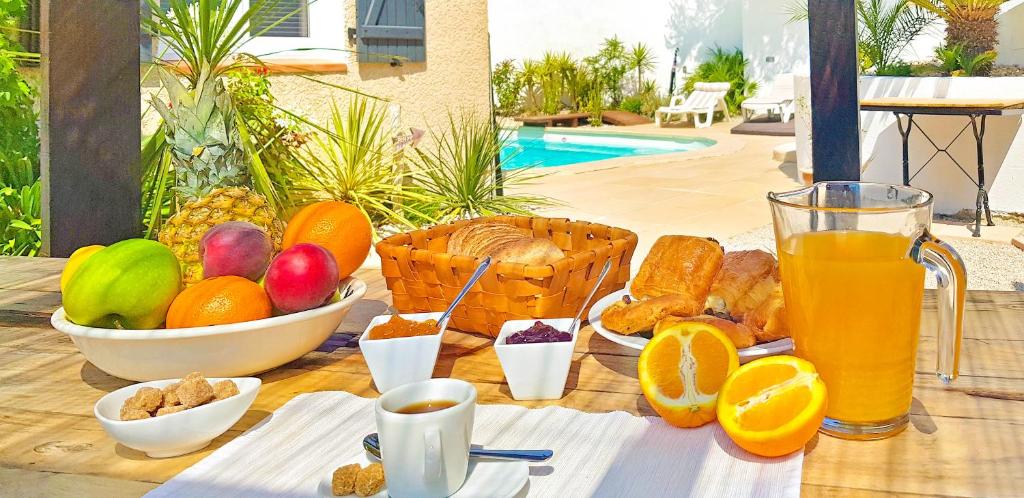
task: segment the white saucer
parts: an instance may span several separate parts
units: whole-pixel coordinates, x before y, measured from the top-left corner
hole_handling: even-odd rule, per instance
[[[470,459],[467,479],[461,488],[449,498],[514,498],[527,483],[529,478],[529,469],[527,463],[523,461],[505,461]],[[319,496],[325,498],[334,498],[331,487],[334,468],[332,468],[319,483],[317,491]],[[371,463],[376,463],[380,461],[364,453],[361,457],[351,462],[341,462],[339,466],[351,463],[358,463],[365,467]],[[369,498],[385,498],[389,497],[386,487],[381,491]]]
[[[599,335],[615,343],[641,351],[650,340],[637,335],[628,336],[616,333],[604,327],[601,322],[601,313],[615,302],[621,300],[623,296],[628,295],[629,282],[625,288],[612,293],[597,301],[591,308],[588,319],[589,323]],[[790,337],[778,340],[737,350],[741,364],[763,357],[791,352],[794,346]]]

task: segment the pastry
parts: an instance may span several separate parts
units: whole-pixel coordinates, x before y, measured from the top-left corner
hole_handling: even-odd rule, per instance
[[[735,321],[743,321],[746,314],[753,311],[762,303],[766,300],[779,284],[777,276],[774,273],[763,277],[755,283],[747,293],[738,299],[735,303],[730,305],[728,313]]]
[[[491,256],[494,261],[532,265],[547,265],[564,258],[564,252],[549,239],[532,237],[524,230],[504,223],[476,223],[463,226],[454,232],[448,239],[447,250],[448,254],[478,257]]]
[[[636,300],[621,300],[614,303],[603,311],[601,315],[602,325],[612,331],[625,335],[632,335],[651,331],[659,321],[668,316],[685,316],[694,315],[701,312],[693,306],[692,300],[680,295],[667,295],[640,301]]]
[[[691,317],[684,317],[668,316],[659,321],[655,326],[654,331],[655,335],[675,324],[681,322],[697,322],[706,323],[715,327],[722,331],[733,343],[737,349],[747,348],[755,345],[757,341],[755,329],[743,323],[737,323],[724,318],[708,315],[699,315]]]
[[[743,323],[754,329],[758,342],[769,342],[791,336],[786,315],[784,297],[781,283],[776,283],[767,296],[755,309],[745,315]]]
[[[563,258],[565,254],[551,240],[535,238],[525,238],[501,245],[496,251],[486,253],[497,261],[530,265],[545,265],[550,264]]]
[[[677,235],[659,237],[642,264],[637,275],[632,282],[630,292],[633,297],[640,299],[654,298],[669,295],[676,295],[687,301],[683,315],[696,315],[702,311],[712,283],[722,266],[724,251],[715,239]]]
[[[772,254],[760,250],[729,252],[725,254],[722,266],[712,285],[704,307],[715,313],[732,315],[731,307],[751,290],[758,281],[774,272],[777,262]]]

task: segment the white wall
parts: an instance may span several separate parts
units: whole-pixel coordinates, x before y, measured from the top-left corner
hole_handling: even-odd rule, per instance
[[[1000,24],[998,43],[998,55],[997,62],[1001,64],[1007,64],[1024,65],[1024,0],[1012,0],[1002,5],[1001,13],[997,18]]]
[[[984,142],[986,184],[989,190],[991,209],[999,211],[1024,212],[1024,130],[1021,116],[1013,117],[989,117]],[[860,98],[894,97],[977,98],[1024,98],[1024,78],[921,78],[863,77],[860,86]],[[888,112],[861,112],[862,151],[860,156],[866,167],[862,174],[863,180],[898,184],[902,182],[902,144],[893,115]],[[940,154],[911,182],[915,185],[936,195],[935,212],[951,214],[964,209],[974,209],[977,190],[949,158]],[[966,117],[947,116],[916,116],[915,121],[939,146],[946,146],[969,122]],[[977,178],[976,143],[969,127],[948,150],[972,177]],[[912,175],[935,150],[915,127],[910,138],[910,170]],[[814,142],[808,135],[798,134],[797,140],[799,168],[803,170],[810,169],[810,149]],[[797,111],[797,129],[807,129],[811,113]],[[798,96],[808,94],[809,82],[807,78],[797,78]]]
[[[492,64],[505,59],[540,58],[545,51],[567,51],[578,57],[594,55],[604,39],[616,35],[630,47],[640,41],[647,44],[657,57],[657,67],[647,77],[653,77],[661,89],[667,90],[674,49],[679,47],[681,63],[691,71],[701,59],[705,50],[717,44],[728,49],[742,47],[742,13],[744,0],[489,0],[488,6]]]
[[[807,74],[809,69],[808,26],[807,21],[791,22],[786,8],[792,0],[745,0],[743,12],[743,52],[750,61],[748,68],[748,76],[763,84],[769,84],[776,75],[783,73]]]

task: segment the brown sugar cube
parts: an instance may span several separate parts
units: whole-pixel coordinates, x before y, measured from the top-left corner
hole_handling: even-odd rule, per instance
[[[133,408],[148,412],[153,412],[163,404],[163,395],[160,389],[149,387],[143,387],[137,391],[134,395],[125,401],[124,406]]]
[[[127,406],[123,406],[120,412],[120,420],[124,421],[139,420],[143,419],[152,418],[149,412],[136,408]]]
[[[162,389],[163,397],[163,406],[166,407],[180,405],[181,403],[176,393],[176,391],[181,384],[182,383],[178,382],[167,386]]]
[[[155,416],[159,417],[160,416],[181,412],[186,410],[186,406],[180,405],[168,406],[162,407],[157,410]]]
[[[385,478],[383,468],[380,463],[374,463],[359,471],[356,477],[355,488],[355,492],[357,496],[364,497],[370,496],[379,492],[385,486]]]
[[[360,464],[350,464],[337,468],[334,472],[332,478],[332,493],[336,496],[345,496],[353,494],[355,490],[357,475],[361,469]]]
[[[175,392],[181,404],[188,408],[199,406],[211,400],[214,394],[212,387],[206,379],[202,377],[192,377],[191,375],[182,380],[181,384]]]
[[[193,372],[185,376],[182,380],[183,381],[197,379],[203,379],[205,378],[203,374],[202,373],[197,371],[198,372]]]
[[[223,380],[216,383],[212,386],[215,400],[222,400],[230,397],[239,394],[239,390],[236,384],[230,380]]]

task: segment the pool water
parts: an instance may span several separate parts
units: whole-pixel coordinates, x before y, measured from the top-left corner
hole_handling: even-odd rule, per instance
[[[622,157],[651,155],[698,150],[714,144],[713,140],[690,137],[667,138],[648,136],[634,136],[588,133],[562,133],[544,132],[543,130],[521,129],[511,133],[508,143],[502,151],[504,169],[516,169],[530,166],[539,167],[552,167]]]

